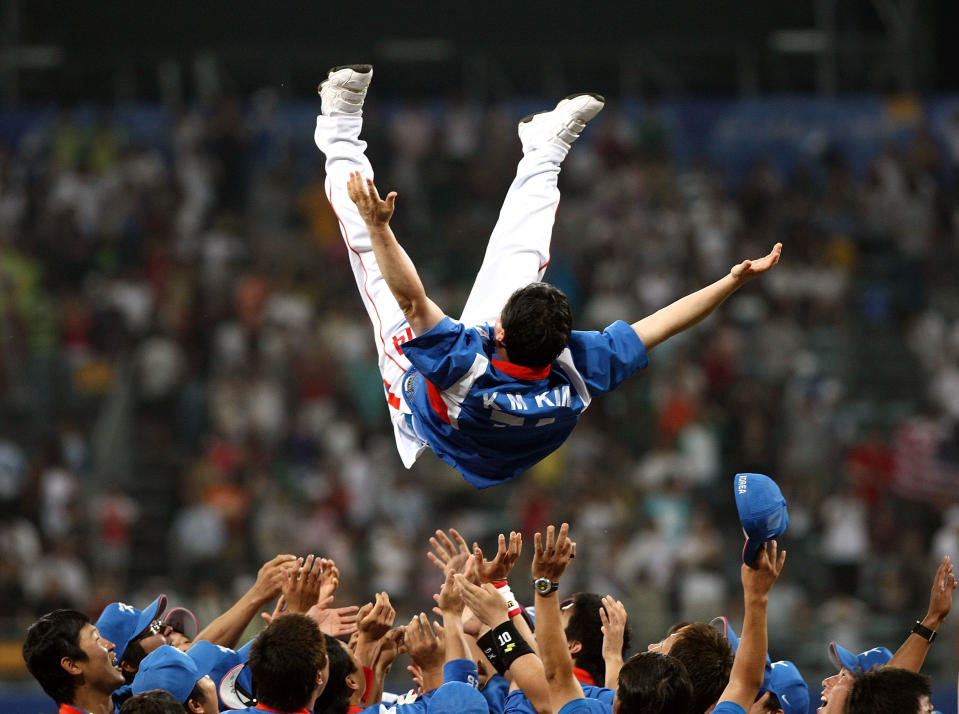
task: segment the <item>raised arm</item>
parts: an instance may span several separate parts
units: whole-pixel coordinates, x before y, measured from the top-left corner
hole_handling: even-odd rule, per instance
[[[777,242],[769,254],[757,260],[746,260],[732,268],[729,273],[718,281],[680,299],[635,323],[632,326],[648,351],[669,338],[692,327],[707,317],[726,299],[751,279],[769,270],[778,263],[783,245]]]
[[[759,551],[752,567],[741,565],[741,573],[745,605],[745,616],[739,645],[730,674],[729,682],[718,700],[734,702],[748,712],[763,684],[767,649],[767,619],[768,593],[781,571],[785,560],[786,551],[778,552],[776,541],[769,541]]]
[[[938,567],[932,584],[928,609],[926,615],[918,624],[934,633],[945,620],[951,609],[953,593],[957,586],[957,579],[953,572],[954,567],[949,556],[945,556]],[[887,666],[903,668],[916,672],[920,671],[931,644],[928,638],[914,632],[910,632]]]
[[[215,644],[231,648],[235,647],[246,628],[260,610],[280,594],[288,574],[294,572],[298,565],[296,556],[289,554],[280,554],[263,565],[258,572],[254,585],[228,610],[215,619],[196,636],[195,641],[205,640]]]
[[[432,328],[444,318],[444,313],[427,295],[413,263],[396,239],[389,224],[395,206],[396,192],[390,192],[385,200],[381,199],[372,180],[362,178],[358,172],[351,172],[348,184],[348,194],[357,206],[360,215],[368,229],[375,256],[381,272],[387,284],[409,323],[414,335],[420,335]]]
[[[535,597],[536,619],[535,635],[550,691],[551,703],[554,711],[558,711],[569,702],[583,697],[583,691],[574,674],[574,666],[562,624],[558,596],[554,588],[544,593],[537,587]],[[568,524],[563,523],[557,532],[554,526],[548,526],[545,538],[538,531],[534,537],[534,553],[531,571],[534,580],[544,579],[558,584],[575,552],[575,544],[568,538]]]

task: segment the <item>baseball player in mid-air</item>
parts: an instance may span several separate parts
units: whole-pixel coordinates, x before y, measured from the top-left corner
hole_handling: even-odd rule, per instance
[[[381,198],[373,184],[373,171],[361,140],[362,106],[373,74],[371,65],[333,67],[320,88],[321,104],[314,139],[326,158],[326,189],[344,238],[359,291],[373,325],[380,368],[400,456],[408,469],[428,446],[479,489],[513,479],[562,445],[593,398],[609,391],[648,364],[647,352],[668,338],[700,322],[737,289],[779,262],[781,243],[762,259],[742,261],[721,279],[635,323],[617,321],[602,332],[573,331],[571,312],[566,296],[554,286],[540,282],[548,264],[552,226],[559,199],[557,180],[563,159],[587,123],[603,109],[604,99],[596,94],[576,94],[561,100],[553,110],[525,117],[517,128],[524,153],[490,238],[485,257],[460,319],[455,321],[428,297],[414,266],[389,227],[397,193]]]

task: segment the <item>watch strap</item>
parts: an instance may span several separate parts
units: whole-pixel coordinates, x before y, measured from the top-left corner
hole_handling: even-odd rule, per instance
[[[936,631],[926,627],[919,621],[916,622],[911,631],[912,633],[916,634],[925,639],[931,644],[935,639],[937,635]]]

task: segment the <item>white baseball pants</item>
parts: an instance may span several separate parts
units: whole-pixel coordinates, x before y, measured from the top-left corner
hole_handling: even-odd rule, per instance
[[[402,351],[402,343],[413,337],[410,327],[379,270],[366,227],[347,192],[349,172],[358,171],[365,177],[374,178],[374,172],[365,154],[366,143],[359,138],[363,122],[361,117],[332,117],[318,115],[314,141],[326,157],[326,192],[339,223],[359,292],[372,324],[380,369],[398,450],[404,465],[409,468],[427,446],[413,431],[406,417],[410,411],[402,396],[402,377],[411,364]],[[485,256],[460,319],[461,323],[472,326],[494,322],[511,294],[517,289],[542,278],[548,264],[551,234],[559,199],[557,180],[565,150],[552,144],[526,147],[490,238]]]

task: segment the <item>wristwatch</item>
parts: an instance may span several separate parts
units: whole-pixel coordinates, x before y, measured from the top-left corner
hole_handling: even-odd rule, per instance
[[[547,595],[557,591],[559,586],[559,581],[555,581],[541,576],[533,581],[533,585],[536,592],[542,595]]]

